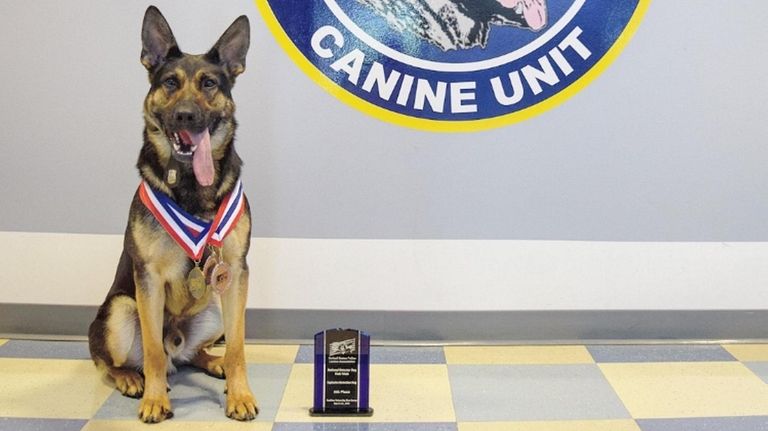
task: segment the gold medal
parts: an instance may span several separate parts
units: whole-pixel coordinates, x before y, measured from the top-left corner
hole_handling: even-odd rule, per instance
[[[196,265],[188,274],[186,282],[188,289],[193,298],[197,299],[201,299],[205,295],[207,288],[205,281],[205,277],[200,267]]]
[[[215,265],[212,273],[211,278],[212,287],[217,293],[222,294],[230,287],[231,283],[231,273],[229,264],[225,262],[220,262]]]

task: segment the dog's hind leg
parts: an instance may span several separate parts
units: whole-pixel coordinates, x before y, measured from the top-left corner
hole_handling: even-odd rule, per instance
[[[184,353],[191,356],[190,364],[202,370],[213,377],[223,379],[225,375],[223,359],[224,358],[210,354],[205,350],[223,335],[222,313],[219,299],[215,298],[211,302],[207,308],[190,320],[186,330],[187,348],[190,351]]]
[[[141,368],[143,360],[142,355],[142,342],[136,300],[127,296],[116,296],[110,302],[108,315],[105,321],[105,345],[110,356],[114,367],[120,367]]]
[[[116,296],[110,300],[108,314],[104,324],[104,345],[111,360],[111,365],[104,364],[107,373],[115,382],[116,387],[123,395],[134,398],[139,398],[143,395],[144,387],[144,378],[138,371],[142,365],[142,348],[136,301],[128,296]]]

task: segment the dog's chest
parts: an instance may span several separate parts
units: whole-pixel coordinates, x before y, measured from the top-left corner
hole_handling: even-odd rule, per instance
[[[165,309],[167,313],[180,318],[193,316],[198,314],[208,306],[213,298],[213,294],[212,289],[208,289],[201,298],[196,298],[191,294],[187,280],[188,273],[192,267],[188,259],[185,257],[179,260],[177,264],[167,266],[165,271],[160,274],[160,279],[164,288],[165,298]]]
[[[195,264],[165,232],[157,232],[151,236],[151,240],[143,243],[146,247],[142,251],[142,257],[147,263],[146,267],[150,273],[150,280],[155,281],[155,285],[164,289],[165,299],[165,309],[167,313],[177,317],[187,317],[196,315],[205,309],[213,299],[212,289],[208,289],[200,298],[195,298],[190,291],[187,281],[188,276]]]
[[[212,289],[208,289],[202,297],[198,299],[194,298],[190,292],[184,278],[175,280],[172,282],[168,280],[165,284],[165,308],[166,312],[176,317],[182,318],[196,315],[208,307],[213,298],[213,293]]]

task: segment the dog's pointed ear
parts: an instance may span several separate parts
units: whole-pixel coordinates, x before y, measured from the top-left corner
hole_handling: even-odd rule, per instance
[[[243,15],[235,20],[219,39],[206,55],[209,61],[215,63],[224,65],[229,73],[233,78],[242,73],[245,69],[246,55],[249,47],[250,39],[250,25],[247,16]]]
[[[168,59],[181,56],[181,52],[179,49],[170,27],[167,21],[155,6],[149,6],[146,11],[144,16],[141,36],[142,36],[142,42],[141,63],[150,71],[154,70],[157,66],[164,62]]]

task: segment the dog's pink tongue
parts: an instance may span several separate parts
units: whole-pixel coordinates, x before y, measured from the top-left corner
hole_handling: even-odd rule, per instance
[[[209,130],[205,129],[203,132],[196,134],[188,133],[188,136],[193,146],[197,147],[193,155],[192,164],[193,169],[196,179],[201,186],[209,186],[213,184],[215,172],[213,162]]]

